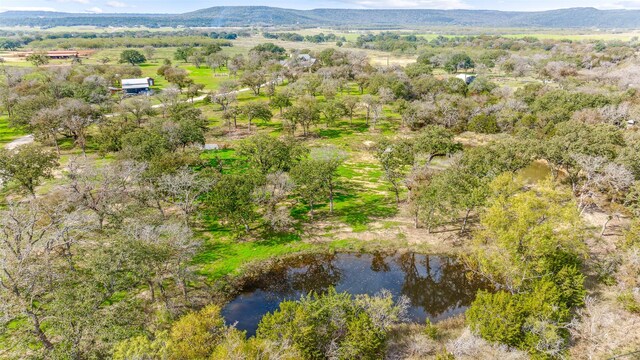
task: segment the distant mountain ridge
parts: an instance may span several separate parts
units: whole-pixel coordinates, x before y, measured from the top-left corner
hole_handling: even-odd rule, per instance
[[[593,8],[573,8],[545,11],[525,12],[487,10],[445,10],[423,9],[325,9],[299,10],[260,6],[218,6],[181,14],[93,14],[33,11],[9,11],[0,13],[0,26],[38,26],[43,27],[85,25],[105,26],[135,26],[142,25],[154,27],[165,26],[212,27],[239,26],[333,26],[367,28],[383,27],[448,26],[555,28],[591,28],[620,29],[640,28],[640,10],[600,10]]]

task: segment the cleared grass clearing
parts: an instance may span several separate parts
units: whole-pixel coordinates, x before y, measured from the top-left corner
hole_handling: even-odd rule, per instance
[[[26,132],[20,129],[10,126],[7,116],[0,116],[0,147],[2,147],[6,144],[22,136],[26,135]]]

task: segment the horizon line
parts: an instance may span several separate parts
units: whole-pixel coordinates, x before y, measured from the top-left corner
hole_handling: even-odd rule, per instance
[[[565,7],[542,10],[507,10],[475,8],[453,8],[449,9],[427,8],[337,8],[333,7],[304,9],[259,5],[230,5],[226,6],[214,6],[183,12],[152,13],[136,12],[95,12],[81,11],[75,12],[51,10],[0,10],[0,14],[11,12],[30,13],[46,13],[102,16],[107,15],[182,15],[209,9],[220,8],[261,8],[287,10],[305,11],[326,10],[339,10],[376,11],[414,11],[418,10],[441,11],[487,11],[507,13],[534,13],[578,9],[591,9],[599,11],[638,11],[639,9],[609,8],[611,9],[602,9],[591,6],[579,7]]]

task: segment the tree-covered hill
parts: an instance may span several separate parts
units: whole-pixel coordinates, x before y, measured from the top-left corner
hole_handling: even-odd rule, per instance
[[[600,10],[593,8],[575,8],[535,12],[509,12],[489,10],[442,10],[420,9],[325,9],[303,10],[288,9],[260,6],[223,6],[209,8],[182,14],[88,14],[51,12],[9,11],[0,13],[0,25],[9,26],[23,25],[48,27],[53,26],[91,25],[100,26],[130,26],[143,25],[152,27],[163,26],[217,26],[282,25],[371,27],[406,26],[447,26],[506,27],[583,28],[587,27],[606,28],[640,28],[640,10]]]

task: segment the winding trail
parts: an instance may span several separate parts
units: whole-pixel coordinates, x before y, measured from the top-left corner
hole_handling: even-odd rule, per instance
[[[30,135],[23,136],[12,141],[6,144],[5,144],[4,148],[10,150],[12,150],[20,146],[28,144],[33,142],[34,138],[33,134],[28,134]]]

